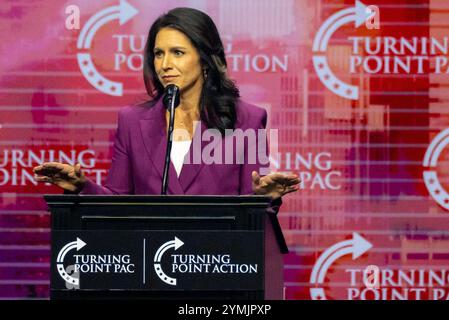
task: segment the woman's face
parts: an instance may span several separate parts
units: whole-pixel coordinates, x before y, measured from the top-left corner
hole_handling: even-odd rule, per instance
[[[171,28],[162,28],[156,35],[154,51],[154,67],[160,81],[165,88],[169,84],[174,84],[178,86],[183,94],[189,91],[200,93],[204,81],[203,76],[203,72],[198,51],[193,45],[188,37],[181,32]]]

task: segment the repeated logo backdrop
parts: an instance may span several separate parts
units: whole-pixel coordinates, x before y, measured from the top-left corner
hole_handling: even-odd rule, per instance
[[[0,298],[47,298],[49,294],[50,246],[50,219],[42,195],[61,191],[49,185],[38,185],[33,181],[32,167],[44,161],[80,162],[89,177],[100,183],[104,181],[110,162],[117,112],[123,106],[144,101],[146,97],[142,79],[142,52],[149,26],[161,13],[178,6],[195,7],[210,14],[220,30],[225,45],[231,77],[235,79],[245,100],[265,108],[269,115],[269,127],[279,129],[278,153],[271,155],[274,169],[298,173],[303,180],[300,192],[286,197],[279,216],[290,251],[285,258],[286,299],[449,299],[449,175],[447,171],[449,137],[448,96],[449,76],[449,2],[442,0],[362,0],[279,0],[149,1],[137,0],[85,1],[40,1],[18,0],[0,4],[0,249]],[[80,24],[78,29],[67,28],[68,8],[79,8]]]

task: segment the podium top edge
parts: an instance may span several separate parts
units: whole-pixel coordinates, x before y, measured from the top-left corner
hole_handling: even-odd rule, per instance
[[[49,194],[43,196],[44,200],[49,204],[78,203],[127,203],[150,203],[154,202],[163,203],[212,203],[216,202],[234,204],[248,203],[251,204],[269,204],[271,200],[270,197],[257,195],[187,195],[72,195],[62,194],[55,195]]]

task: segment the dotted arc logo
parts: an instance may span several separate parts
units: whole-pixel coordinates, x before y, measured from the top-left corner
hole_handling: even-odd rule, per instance
[[[350,254],[352,254],[352,259],[355,260],[372,248],[372,244],[357,233],[354,232],[352,239],[339,242],[329,248],[322,253],[315,264],[312,271],[310,281],[311,286],[310,290],[311,298],[314,300],[327,300],[324,288],[322,287],[327,272],[330,266],[337,260],[343,256]]]
[[[358,100],[359,96],[359,87],[346,83],[338,78],[332,71],[327,60],[326,54],[328,47],[329,41],[332,36],[339,28],[348,23],[355,22],[355,28],[359,27],[369,19],[376,13],[359,1],[355,1],[355,6],[350,8],[339,11],[334,14],[325,21],[316,34],[313,44],[313,62],[314,68],[321,82],[330,90],[337,95],[347,99]]]
[[[59,252],[57,256],[57,268],[58,272],[61,277],[66,283],[68,285],[75,286],[79,286],[79,278],[74,277],[68,274],[68,270],[65,269],[64,264],[64,259],[67,253],[72,250],[75,249],[78,251],[82,249],[87,244],[79,238],[77,238],[76,241],[71,242],[65,245]]]
[[[449,127],[441,132],[433,139],[428,148],[425,154],[423,162],[424,171],[423,172],[423,176],[424,182],[429,193],[436,202],[444,209],[449,211],[449,196],[448,192],[444,189],[440,182],[438,178],[437,170],[438,163],[438,159],[441,153],[446,147],[449,143]]]
[[[167,284],[174,286],[178,285],[177,284],[177,279],[168,276],[163,270],[161,264],[162,257],[165,252],[170,249],[174,248],[175,251],[179,248],[184,245],[184,241],[183,243],[179,238],[175,237],[174,240],[169,241],[160,246],[156,253],[154,257],[154,268],[156,272],[156,273],[161,280]]]
[[[124,0],[120,0],[120,4],[117,6],[111,6],[100,11],[90,18],[83,27],[78,38],[77,47],[80,52],[77,53],[77,59],[79,67],[83,75],[90,84],[98,90],[106,94],[114,96],[123,96],[123,83],[110,80],[103,76],[97,69],[94,64],[90,53],[88,52],[91,48],[93,38],[96,32],[104,25],[113,20],[118,19],[121,26],[134,17],[139,11]]]

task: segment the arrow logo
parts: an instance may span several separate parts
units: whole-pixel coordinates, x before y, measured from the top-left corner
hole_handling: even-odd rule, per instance
[[[372,248],[372,244],[357,233],[353,233],[353,238],[350,240],[345,240],[334,245],[323,252],[316,262],[311,274],[310,283],[313,285],[318,285],[324,283],[325,276],[330,266],[337,260],[343,256],[350,254],[352,254],[352,259],[355,260]],[[324,292],[324,288],[316,287],[310,289],[312,300],[327,300]]]
[[[440,206],[446,210],[449,210],[449,194],[441,184],[438,177],[437,168],[438,160],[440,155],[443,151],[449,144],[449,127],[438,134],[432,141],[426,151],[423,162],[423,167],[426,168],[423,172],[423,176],[426,187],[432,197]]]
[[[86,243],[79,238],[77,238],[77,240],[69,243],[64,246],[59,252],[57,256],[57,268],[58,272],[62,278],[63,279],[69,284],[74,286],[78,286],[79,284],[79,278],[75,278],[68,274],[65,269],[63,263],[65,257],[67,253],[71,250],[76,248],[77,251],[81,250],[86,244]]]
[[[163,244],[157,251],[154,258],[154,266],[156,273],[161,280],[167,284],[175,286],[177,283],[177,279],[167,276],[163,270],[162,271],[161,262],[163,254],[168,250],[172,248],[174,248],[175,251],[179,248],[185,244],[178,238],[176,236],[174,239]]]
[[[313,62],[314,68],[321,82],[330,90],[336,94],[344,98],[355,100],[359,99],[359,92],[358,87],[344,82],[337,78],[330,68],[327,60],[326,53],[331,36],[342,26],[348,23],[354,22],[356,28],[360,27],[363,23],[372,17],[375,13],[361,2],[357,0],[354,7],[342,10],[336,13],[327,19],[320,28],[315,37],[313,45],[313,53],[314,51]]]
[[[96,32],[104,25],[113,20],[118,19],[121,26],[134,17],[139,11],[124,0],[120,0],[120,4],[117,6],[112,6],[102,10],[90,18],[86,23],[80,33],[77,43],[77,48],[80,50],[87,50],[91,48],[92,40]],[[123,93],[123,84],[121,83],[110,80],[101,75],[94,64],[90,53],[85,53],[79,52],[77,55],[78,64],[83,75],[90,84],[101,92],[114,96],[121,96]]]

